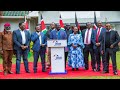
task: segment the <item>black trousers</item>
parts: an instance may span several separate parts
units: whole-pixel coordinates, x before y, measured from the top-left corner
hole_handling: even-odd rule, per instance
[[[105,58],[106,64],[105,71],[109,71],[109,61],[110,57],[111,57],[113,69],[113,72],[116,72],[117,71],[116,58],[116,53],[117,52],[113,51],[114,50],[110,48],[106,48],[105,53]]]
[[[84,56],[85,68],[88,69],[89,67],[89,62],[88,64],[89,59],[88,61],[89,54],[90,52],[91,58],[91,63],[92,69],[95,69],[95,59],[94,54],[93,47],[90,43],[90,45],[85,45],[84,51],[82,52],[84,52]]]
[[[105,70],[105,55],[101,55],[100,47],[97,47],[95,50],[94,48],[95,60],[97,64],[97,69],[100,69],[101,65],[101,57],[102,59],[103,70]]]

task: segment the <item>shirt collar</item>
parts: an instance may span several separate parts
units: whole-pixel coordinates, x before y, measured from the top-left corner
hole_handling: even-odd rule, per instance
[[[110,30],[112,29],[108,30],[106,31],[108,32],[112,31]]]
[[[18,29],[21,31],[22,31],[20,28]],[[23,29],[23,31],[24,31],[24,30]]]

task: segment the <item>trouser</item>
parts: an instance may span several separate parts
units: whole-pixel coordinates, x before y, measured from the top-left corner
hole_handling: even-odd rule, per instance
[[[20,69],[21,57],[23,57],[24,67],[25,65],[25,71],[28,72],[29,71],[28,66],[28,54],[29,50],[16,50],[16,73],[19,73],[20,71]]]
[[[52,48],[48,47],[48,54],[47,61],[48,59],[48,64],[51,65],[51,49]]]
[[[116,53],[117,52],[113,51],[114,50],[110,48],[106,48],[105,55],[106,64],[105,71],[109,71],[109,57],[111,57],[113,69],[113,72],[116,72],[117,71],[116,58]]]
[[[90,52],[91,58],[91,63],[92,69],[95,69],[95,61],[94,52],[92,46],[93,45],[85,45],[84,52],[84,56],[85,68],[88,69],[89,67],[88,58]]]
[[[3,68],[4,72],[6,72],[11,71],[12,63],[13,50],[4,50],[3,53]]]
[[[105,56],[103,55],[101,55],[100,47],[96,47],[98,48],[94,49],[95,59],[97,65],[97,69],[100,69],[101,65],[101,56],[102,58],[103,71],[105,68]]]
[[[37,71],[37,63],[39,58],[39,54],[41,58],[42,70],[43,72],[45,69],[45,49],[44,51],[41,47],[41,50],[39,52],[35,52],[34,50],[34,61],[33,70],[36,71]]]

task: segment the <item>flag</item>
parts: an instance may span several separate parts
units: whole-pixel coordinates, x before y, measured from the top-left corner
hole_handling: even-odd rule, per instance
[[[26,15],[25,17],[25,29],[28,30],[29,30],[29,26],[28,22],[26,18]]]
[[[80,25],[77,20],[77,16],[75,11],[75,24],[78,28],[79,31],[80,29]]]
[[[77,16],[75,11],[75,24],[78,28],[80,34],[81,34],[80,25],[77,20]]]
[[[41,28],[43,33],[46,34],[47,31],[44,20],[43,21],[42,13],[41,15]]]
[[[64,26],[61,16],[61,15],[60,13],[60,18],[59,23],[62,30],[64,30]]]
[[[93,29],[96,30],[97,28],[97,23],[96,14],[94,10],[94,24]]]

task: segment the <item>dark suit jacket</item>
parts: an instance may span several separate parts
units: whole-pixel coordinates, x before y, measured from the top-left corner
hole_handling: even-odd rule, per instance
[[[111,31],[110,36],[110,45],[113,45],[114,49],[113,47],[113,51],[115,51],[115,52],[119,50],[118,44],[119,40],[119,35],[117,31],[111,30],[110,33]],[[105,47],[106,49],[105,44],[106,34],[105,32],[102,36],[101,49],[102,50],[105,52]]]
[[[95,45],[93,44],[95,44],[95,40],[94,31],[92,28],[91,40],[91,44]],[[87,29],[86,29],[82,30],[82,32],[83,41],[84,43],[85,33]]]
[[[102,39],[102,35],[106,32],[106,29],[103,27],[102,27],[100,35],[98,39],[98,40],[101,44]],[[94,32],[95,39],[94,37],[96,43],[96,38],[98,29],[98,27]],[[95,44],[93,48],[96,49],[97,48],[96,44]]]
[[[22,37],[19,29],[18,30],[14,30],[13,33],[13,38],[14,46],[14,50],[21,50],[22,41]],[[30,35],[29,31],[25,30],[25,33],[26,41],[25,45],[29,47],[30,43]],[[31,48],[26,48],[29,50]]]
[[[38,52],[39,52],[41,48],[40,46],[40,42],[38,34],[35,32],[34,31],[31,35],[31,41],[33,41],[33,45],[32,50]],[[42,44],[45,44],[45,47],[41,47],[44,49],[41,50],[46,50],[47,43],[47,39],[45,35],[43,35],[45,34],[41,32],[40,35],[41,33]]]

